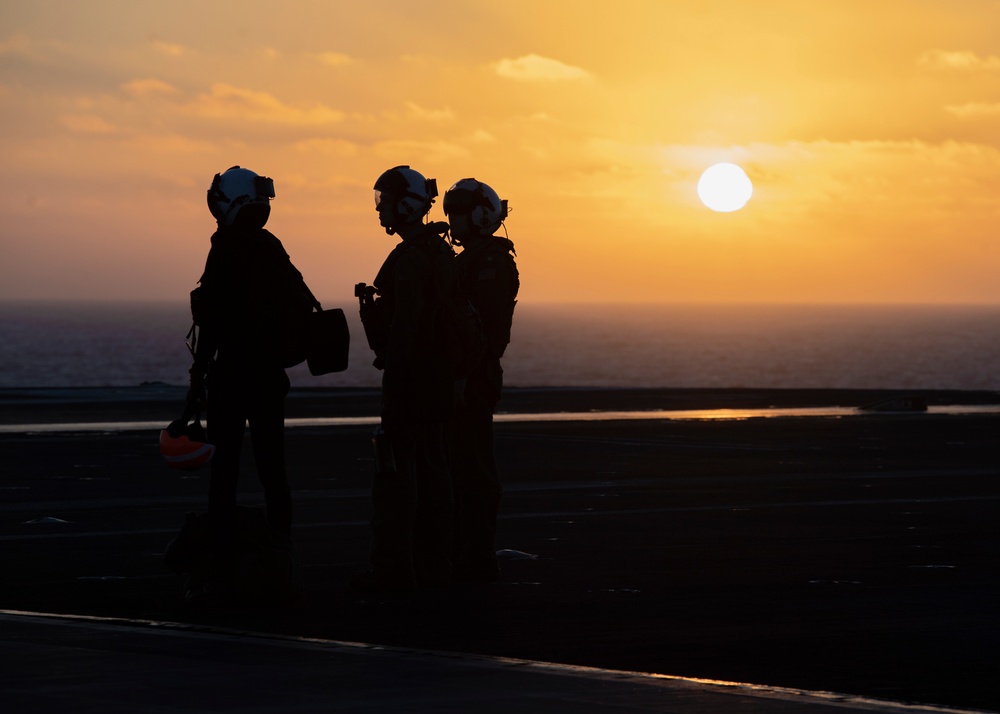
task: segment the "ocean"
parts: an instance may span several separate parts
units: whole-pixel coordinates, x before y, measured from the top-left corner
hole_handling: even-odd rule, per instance
[[[828,388],[1000,390],[1000,306],[679,305],[551,305],[522,303],[517,306],[511,344],[503,361],[506,384],[513,387]],[[0,388],[121,387],[147,383],[186,384],[190,357],[184,342],[191,320],[185,303],[30,302],[0,301]],[[314,378],[303,365],[288,371],[295,387],[377,387],[381,374],[373,368],[355,304],[344,305],[353,337],[348,371]]]

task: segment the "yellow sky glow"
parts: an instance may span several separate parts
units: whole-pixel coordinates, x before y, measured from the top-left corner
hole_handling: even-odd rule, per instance
[[[214,224],[203,200],[213,174],[237,163],[274,178],[277,196],[269,223],[324,303],[348,305],[355,282],[370,281],[393,242],[379,227],[370,190],[377,175],[390,166],[407,163],[445,187],[468,175],[490,183],[511,206],[507,229],[517,248],[523,280],[522,301],[910,302],[1000,303],[1000,132],[1000,1],[868,0],[671,3],[629,0],[613,3],[521,0],[418,3],[391,1],[200,2],[11,0],[0,5],[0,143],[4,257],[0,264],[0,298],[184,299],[200,273]],[[753,199],[732,214],[710,211],[697,199],[697,180],[708,165],[738,163],[753,181]],[[443,220],[439,201],[430,217]]]

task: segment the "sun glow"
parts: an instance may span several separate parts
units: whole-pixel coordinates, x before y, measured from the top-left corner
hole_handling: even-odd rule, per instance
[[[742,168],[732,163],[718,163],[705,170],[700,177],[697,187],[697,192],[700,199],[705,206],[716,212],[732,212],[743,208],[752,195],[753,187],[749,178]]]

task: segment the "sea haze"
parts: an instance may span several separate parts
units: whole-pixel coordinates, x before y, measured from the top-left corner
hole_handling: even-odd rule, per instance
[[[1000,306],[669,305],[534,305],[521,302],[517,307],[511,344],[504,358],[505,381],[509,386],[680,387],[936,389],[1000,390]],[[185,385],[191,358],[184,343],[191,319],[184,303],[0,302],[0,387],[132,386],[152,382]],[[347,372],[312,378],[303,365],[289,371],[294,386],[378,387],[381,375],[374,368],[354,304],[344,306],[352,330],[351,365]]]

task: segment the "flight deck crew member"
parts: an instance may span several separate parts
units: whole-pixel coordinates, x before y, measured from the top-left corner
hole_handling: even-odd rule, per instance
[[[290,298],[304,303],[306,312],[318,306],[278,238],[264,228],[270,213],[270,202],[274,195],[273,180],[236,165],[215,177],[207,196],[208,206],[217,223],[203,274],[191,297],[192,314],[198,328],[186,411],[193,413],[207,403],[208,440],[217,447],[211,465],[208,508],[213,567],[208,582],[224,590],[230,577],[241,526],[237,493],[243,439],[248,423],[257,473],[264,491],[267,526],[278,536],[289,539],[292,525],[292,498],[285,465],[284,438],[284,401],[290,386],[284,367],[288,360],[281,337]]]
[[[449,456],[455,495],[455,555],[454,576],[457,581],[491,582],[499,578],[499,568],[495,552],[496,526],[502,491],[494,450],[493,414],[501,395],[503,381],[500,361],[510,340],[513,313],[519,288],[519,274],[514,258],[514,245],[509,239],[494,235],[507,216],[507,205],[490,186],[473,178],[459,180],[444,194],[443,209],[449,220],[453,244],[463,247],[456,259],[460,296],[468,299],[479,313],[485,338],[483,353],[466,376],[457,409],[457,417],[448,427]]]
[[[437,194],[436,183],[405,165],[385,171],[374,184],[376,208],[381,224],[388,235],[398,235],[401,240],[388,255],[374,280],[374,293],[362,298],[361,313],[370,345],[376,353],[374,365],[382,370],[381,427],[391,447],[395,468],[378,471],[373,476],[370,569],[352,576],[351,586],[362,591],[402,591],[448,584],[451,580],[453,497],[444,439],[444,425],[454,414],[453,374],[434,330],[435,307],[455,294],[454,252],[443,236],[448,229],[445,223],[423,223]]]

